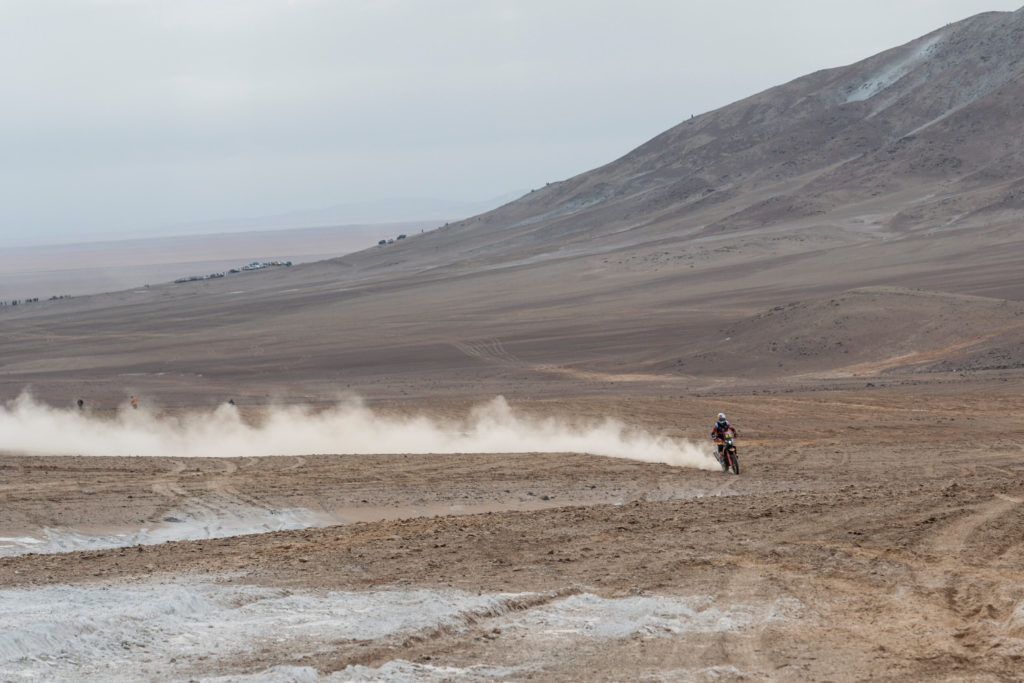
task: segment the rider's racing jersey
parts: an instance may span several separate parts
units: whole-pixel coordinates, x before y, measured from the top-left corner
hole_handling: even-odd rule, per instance
[[[737,430],[727,421],[722,423],[715,421],[711,434],[713,439],[720,439],[725,437],[731,429],[734,435],[737,435]]]

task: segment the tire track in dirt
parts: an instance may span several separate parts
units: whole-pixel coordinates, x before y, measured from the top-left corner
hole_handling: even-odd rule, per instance
[[[551,364],[534,364],[523,360],[506,350],[501,340],[495,339],[453,342],[453,346],[466,355],[484,362],[510,368],[524,369],[539,373],[573,378],[579,380],[598,382],[636,382],[678,380],[680,376],[633,373],[617,374],[583,370]]]
[[[202,494],[189,496],[179,499],[170,511],[176,518],[181,517],[200,526],[204,533],[212,537],[218,535],[217,531],[225,525],[232,528],[239,527],[233,533],[252,533],[275,530],[275,525],[262,521],[264,512],[272,517],[280,512],[278,508],[259,498],[243,494],[230,487],[225,486],[212,489]]]
[[[482,340],[471,340],[452,342],[456,349],[468,356],[487,363],[513,367],[527,367],[528,365],[516,356],[507,351],[500,339],[494,338]]]
[[[1021,477],[1020,473],[990,465],[980,465],[983,467],[993,470],[1009,477],[1017,479]]]
[[[229,483],[219,479],[209,482],[207,492],[196,501],[200,504],[206,505],[222,514],[236,514],[239,510],[254,509],[270,511],[277,509],[277,506],[271,505],[265,498],[242,492]]]
[[[721,472],[722,476],[727,479],[721,484],[712,488],[708,495],[711,496],[720,496],[729,489],[735,487],[739,478],[730,472]]]
[[[966,511],[964,517],[938,530],[928,537],[926,545],[938,557],[958,556],[962,554],[969,537],[987,522],[1005,513],[1020,504],[1019,500],[1010,496],[995,494],[993,500],[972,511]]]
[[[966,511],[963,516],[930,536],[924,546],[940,559],[914,571],[917,582],[923,586],[931,586],[957,622],[952,638],[966,651],[973,652],[998,646],[1013,627],[1013,617],[1024,596],[1024,584],[1019,571],[1009,573],[998,564],[991,566],[984,562],[984,558],[969,550],[972,539],[984,537],[983,528],[999,518],[1007,515],[1024,502],[1021,498],[996,492],[991,500]],[[1024,540],[1018,537],[1012,547],[1000,554],[1005,556],[1010,550],[1021,547]],[[1015,589],[1007,590],[1006,585],[1014,585]],[[1000,585],[1005,586],[1001,591],[994,588]]]
[[[989,563],[970,546],[993,535],[987,525],[1014,511],[1024,498],[996,492],[989,501],[971,505],[970,489],[953,489],[968,506],[953,521],[943,522],[930,494],[904,501],[896,497],[888,518],[902,521],[890,530],[903,529],[902,538],[892,535],[901,544],[887,547],[862,547],[859,542],[845,543],[835,541],[840,529],[810,531],[816,538],[789,537],[780,548],[782,561],[774,566],[804,585],[796,593],[804,602],[816,601],[838,615],[857,606],[855,611],[884,616],[884,620],[872,621],[873,628],[865,628],[861,619],[853,619],[848,628],[842,618],[829,626],[831,638],[844,631],[851,642],[863,642],[866,652],[878,649],[907,659],[913,653],[932,652],[969,661],[975,656],[1004,657],[1009,665],[1015,648],[994,651],[1022,628],[1016,615],[1024,598],[1024,572],[1013,568],[1012,559]],[[870,530],[881,521],[869,506],[862,516],[849,521],[851,527]],[[1011,549],[998,553],[1001,558],[1019,550],[1023,540],[1014,537]],[[874,531],[858,531],[869,545],[874,540]],[[799,537],[814,528],[801,525],[792,530]],[[782,585],[794,591],[800,586],[785,579]],[[917,633],[935,632],[930,639]],[[926,622],[933,626],[923,629],[920,625]],[[1012,529],[1001,532],[1013,537]]]
[[[189,493],[175,481],[170,482],[162,481],[151,484],[151,491],[171,499],[175,499],[185,497],[189,497]]]
[[[794,448],[784,451],[777,461],[779,465],[789,468],[794,468],[803,464],[808,458],[808,448]]]
[[[238,465],[230,460],[228,458],[217,463],[221,468],[221,474],[230,474],[234,473],[238,471]]]
[[[340,672],[351,666],[361,666],[376,669],[396,659],[396,652],[401,651],[403,660],[415,662],[429,662],[445,655],[449,656],[461,654],[477,661],[481,657],[480,650],[496,640],[503,638],[501,625],[507,624],[509,618],[535,610],[583,592],[579,587],[570,587],[539,593],[507,596],[499,599],[491,605],[468,609],[453,615],[442,624],[413,631],[401,630],[369,640],[336,640],[329,651],[298,654],[288,662],[295,666],[311,666],[324,675]],[[264,659],[265,650],[250,653],[245,662],[251,668],[267,668],[280,663],[275,653]]]

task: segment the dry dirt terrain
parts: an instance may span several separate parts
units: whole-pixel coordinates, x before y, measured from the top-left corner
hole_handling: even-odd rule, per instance
[[[470,610],[455,623],[361,639],[262,647],[222,659],[180,657],[163,676],[243,676],[286,664],[330,672],[381,671],[388,662],[408,662],[416,676],[473,680],[472,667],[499,667],[477,677],[554,680],[691,679],[724,680],[1017,680],[1024,662],[1024,403],[1014,382],[993,379],[944,384],[677,399],[624,397],[542,401],[521,406],[529,412],[582,416],[614,413],[679,439],[699,439],[708,415],[727,408],[741,428],[741,475],[574,454],[393,455],[178,459],[3,456],[2,527],[20,535],[91,521],[93,534],[160,522],[187,504],[214,510],[240,504],[271,509],[306,507],[347,523],[310,529],[59,554],[30,554],[0,559],[0,585],[5,589],[62,585],[241,584],[312,592],[422,589],[510,595],[500,606]],[[685,600],[698,615],[726,609],[731,626],[684,629],[639,625],[616,634],[568,634],[522,627],[536,611],[572,599],[609,600],[619,618],[632,607]],[[400,405],[394,411],[426,411],[429,407]]]
[[[979,15],[847,67],[821,71],[679,124],[616,161],[538,190],[494,211],[353,254],[302,265],[0,308],[0,680],[881,680],[1017,681],[1024,670],[1024,164],[1023,10]],[[740,427],[740,475],[716,472],[707,433],[720,410]],[[499,395],[528,420],[470,425],[464,416]],[[332,407],[353,394],[374,414],[357,429]],[[429,427],[430,438],[383,446],[412,426]],[[647,441],[623,441],[605,418],[642,431]]]

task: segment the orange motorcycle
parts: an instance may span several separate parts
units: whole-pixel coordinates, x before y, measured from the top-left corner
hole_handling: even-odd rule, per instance
[[[716,444],[722,445],[720,449],[716,447],[715,456],[722,467],[722,471],[727,472],[730,468],[734,474],[739,475],[739,467],[737,451],[734,441],[735,436],[731,434],[727,434],[722,438],[716,439]]]

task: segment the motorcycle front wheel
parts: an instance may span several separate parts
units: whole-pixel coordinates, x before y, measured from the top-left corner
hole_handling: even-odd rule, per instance
[[[716,459],[719,463],[722,469],[722,472],[727,472],[729,469],[729,464],[725,454],[723,453],[718,453],[716,448],[714,455]]]

